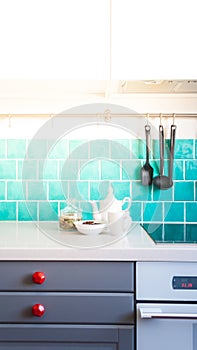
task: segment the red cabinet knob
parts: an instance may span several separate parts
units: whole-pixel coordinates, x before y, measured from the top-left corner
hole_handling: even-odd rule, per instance
[[[32,313],[34,316],[41,317],[44,315],[45,311],[45,309],[43,305],[41,304],[34,304],[32,307]]]
[[[39,271],[35,272],[32,276],[33,282],[37,284],[41,284],[44,283],[45,279],[45,276],[43,272],[40,272]]]

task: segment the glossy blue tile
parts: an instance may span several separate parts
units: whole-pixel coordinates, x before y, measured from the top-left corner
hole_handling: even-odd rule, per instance
[[[189,202],[191,203],[186,203],[186,221],[189,222],[197,222],[197,202]]]
[[[42,221],[57,221],[58,219],[58,202],[39,202],[39,220]]]
[[[152,203],[148,202],[144,204],[143,209],[143,221],[147,221],[152,222],[152,221],[161,222],[163,220],[162,209],[162,203],[158,202],[159,203]]]
[[[0,140],[0,158],[5,158],[5,150],[6,140]]]
[[[45,182],[41,181],[30,181],[32,182],[28,182],[28,184],[27,195],[29,200],[43,200],[47,199],[47,184]]]
[[[18,221],[37,221],[38,217],[37,216],[37,202],[30,202],[24,201],[26,202],[18,202]]]
[[[153,150],[152,152],[154,159],[160,159],[160,150],[159,141],[158,139],[154,139],[152,142],[152,150]],[[170,147],[169,149],[170,143],[169,139],[165,139],[164,142],[164,158],[167,159],[169,158],[169,153]]]
[[[69,155],[68,146],[68,140],[64,139],[59,139],[61,140],[52,140],[49,142],[48,140],[48,151],[47,158],[52,159],[67,159]]]
[[[186,161],[185,168],[185,179],[188,180],[197,180],[197,160],[193,160],[191,161]]]
[[[180,160],[174,160],[173,173],[173,179],[176,180],[183,180],[184,178],[184,161]]]
[[[143,227],[145,230],[153,240],[162,242],[163,240],[163,227],[161,223],[143,223]]]
[[[16,161],[14,160],[0,160],[0,179],[16,179]]]
[[[71,199],[76,199],[77,201],[88,200],[89,198],[89,183],[86,181],[69,181],[68,194],[68,198]]]
[[[94,140],[89,142],[90,148],[90,159],[99,158],[110,158],[110,141],[106,140]]]
[[[153,200],[156,201],[172,201],[173,197],[173,189],[172,187],[166,190],[162,190],[158,189],[155,185],[153,188]]]
[[[88,158],[88,154],[89,142],[85,140],[69,140],[69,158],[72,159],[86,159]]]
[[[174,200],[177,201],[194,201],[194,182],[187,182],[184,181],[180,182],[175,182],[174,185]]]
[[[190,159],[194,158],[194,140],[190,139],[182,139],[184,140],[178,139],[175,143],[175,159]]]
[[[7,199],[10,200],[19,200],[26,199],[26,182],[16,181],[8,181],[7,184]]]
[[[66,181],[52,181],[54,182],[49,182],[49,200],[65,200],[68,196],[68,182]]]
[[[90,184],[90,199],[93,200],[100,200],[106,198],[107,194],[108,194],[108,190],[110,182],[108,181],[91,181]]]
[[[177,203],[169,202],[165,202],[164,205],[164,221],[167,222],[184,222],[184,203]]]
[[[131,192],[130,189],[130,182],[125,181],[127,182],[120,181],[114,182],[113,180],[112,184],[114,189],[114,197],[115,195],[116,199],[121,200],[125,197],[130,197]]]
[[[152,200],[152,193],[151,186],[144,186],[140,183],[142,182],[132,182],[132,200],[136,201],[148,201]]]
[[[47,159],[43,161],[39,161],[39,179],[52,179],[57,180],[58,178],[58,164],[56,160],[53,160]]]
[[[186,240],[191,241],[197,241],[197,222],[195,222],[195,223],[186,225]]]
[[[140,202],[132,202],[129,212],[130,212],[130,214],[132,221],[139,222],[141,222],[141,211],[142,203]]]
[[[130,141],[128,140],[111,140],[111,159],[127,159],[131,158]]]
[[[95,160],[91,160],[87,162],[80,162],[80,166],[79,175],[81,180],[99,180],[100,168],[99,163],[100,165],[100,161],[96,159]]]
[[[36,160],[28,160],[20,161],[19,159],[18,164],[18,179],[29,180],[36,180],[38,177],[38,164]]]
[[[7,202],[3,201],[5,202],[0,202],[0,221],[5,221],[16,220],[16,202]]]
[[[0,200],[4,200],[5,198],[5,193],[6,189],[5,182],[4,181],[0,181]]]
[[[79,181],[75,184],[77,185],[78,192],[80,196],[81,199],[82,197],[82,200],[88,200],[90,199],[89,190],[89,182],[85,181]],[[75,198],[74,196],[73,198]]]
[[[104,180],[119,180],[120,178],[120,173],[121,169],[120,164],[119,162],[115,162],[110,160],[101,160],[101,179]]]
[[[143,159],[145,159],[146,155],[146,147],[145,140],[139,139],[133,139],[132,142],[131,150],[132,152],[132,158]]]
[[[195,140],[195,159],[197,159],[197,140]]]
[[[165,224],[165,232],[164,239],[167,241],[183,242],[184,240],[184,226],[178,226],[174,224]]]
[[[66,162],[62,161],[60,163],[60,170],[59,168],[60,176],[60,180],[77,180],[79,175],[79,161],[77,160],[73,160],[69,159],[65,161]]]
[[[90,203],[82,201],[80,204],[80,206],[82,214],[82,219],[85,220],[91,220],[93,219],[93,215],[92,206]]]
[[[195,199],[197,202],[197,180],[195,183]]]
[[[11,139],[7,140],[7,157],[10,158],[20,159],[21,158],[25,158],[26,152],[26,140],[20,139]]]
[[[141,170],[142,162],[139,160],[123,160],[122,163],[122,179],[125,180],[129,180],[127,179],[134,180],[140,180],[141,178]]]
[[[47,140],[45,139],[33,139],[28,142],[28,146],[27,150],[28,158],[35,159],[46,159],[47,157],[48,149]]]

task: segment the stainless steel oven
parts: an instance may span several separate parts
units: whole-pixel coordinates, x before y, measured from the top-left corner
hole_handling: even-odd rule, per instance
[[[137,276],[137,291],[136,295],[137,301],[137,350],[197,350],[197,263],[169,262],[139,262],[137,265],[136,278]]]

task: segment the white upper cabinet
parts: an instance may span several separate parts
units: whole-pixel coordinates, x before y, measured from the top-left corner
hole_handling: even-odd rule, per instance
[[[57,79],[108,79],[109,65],[109,1],[103,0],[0,0],[0,40],[1,46],[0,69],[0,78]]]
[[[116,79],[136,80],[155,79],[191,79],[197,77],[197,52],[195,43],[196,39],[197,26],[196,17],[196,0],[116,0],[112,0],[112,76]]]
[[[111,79],[124,80],[169,79],[196,79],[197,75],[196,25],[196,0],[27,0],[0,0],[0,41],[1,45],[0,68],[0,78],[53,79],[94,79],[107,80]]]

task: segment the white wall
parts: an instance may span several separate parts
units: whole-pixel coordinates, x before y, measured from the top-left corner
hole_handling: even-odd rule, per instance
[[[34,82],[30,85],[24,83],[22,84],[15,82],[6,82],[0,81],[0,138],[32,138],[45,122],[62,113],[66,113],[71,107],[75,113],[80,114],[81,113],[90,114],[89,118],[80,118],[75,120],[78,125],[89,123],[104,123],[104,125],[115,124],[131,130],[134,124],[138,123],[138,128],[134,127],[138,137],[144,137],[144,130],[143,126],[146,121],[142,114],[150,113],[149,122],[153,125],[155,133],[152,137],[158,137],[157,132],[160,121],[158,117],[152,117],[151,114],[162,114],[184,113],[186,117],[175,118],[175,122],[178,126],[177,131],[177,138],[197,138],[197,118],[193,117],[191,118],[186,114],[197,114],[197,94],[132,94],[128,95],[124,94],[114,94],[109,97],[105,97],[103,86],[100,86],[100,91],[98,91],[98,87],[91,93],[79,91],[69,92],[68,86],[66,90],[64,84],[51,85],[48,81],[43,84]],[[113,113],[134,113],[140,116],[137,121],[130,117],[114,117]],[[166,130],[166,136],[168,136],[170,123],[174,120],[170,117],[162,120]],[[110,121],[106,122],[105,117],[105,110],[109,107],[112,113]],[[67,119],[68,127],[73,128],[71,119]],[[84,109],[83,105],[91,105],[91,108]],[[80,137],[76,133],[69,137]],[[21,114],[26,116],[28,113],[29,117],[22,117]],[[83,130],[83,138],[85,138],[84,129]],[[112,137],[111,131],[109,136]],[[45,114],[44,118],[41,114]]]

